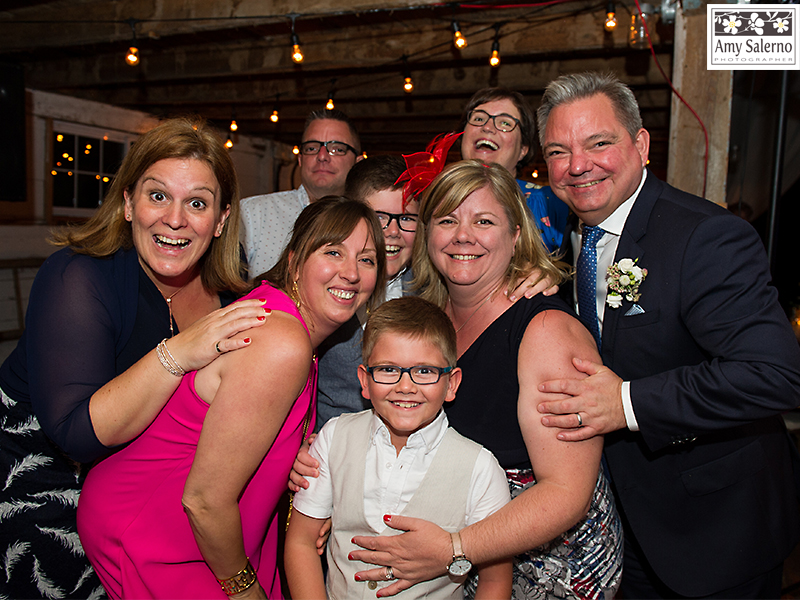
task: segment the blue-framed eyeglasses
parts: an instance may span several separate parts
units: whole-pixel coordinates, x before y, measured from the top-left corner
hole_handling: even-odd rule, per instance
[[[376,365],[378,366],[366,367],[367,372],[370,374],[374,382],[382,384],[396,384],[401,380],[403,373],[408,373],[412,381],[418,385],[429,385],[437,383],[442,375],[446,374],[452,371],[454,367],[441,367],[422,365],[405,368],[393,365]]]
[[[407,232],[415,232],[418,216],[417,214],[408,213],[400,214],[389,213],[384,211],[375,211],[376,213],[382,229],[387,229],[393,220],[396,220],[400,230]]]
[[[349,151],[351,151],[357,155],[358,151],[347,143],[336,141],[329,141],[325,142],[317,140],[308,140],[300,144],[300,150],[303,155],[314,155],[318,154],[321,148],[325,147],[329,155],[336,156],[343,156]]]
[[[503,132],[511,132],[519,125],[520,121],[514,117],[507,114],[492,115],[482,110],[474,110],[469,113],[467,122],[471,125],[479,127],[484,125],[491,119],[496,129]]]

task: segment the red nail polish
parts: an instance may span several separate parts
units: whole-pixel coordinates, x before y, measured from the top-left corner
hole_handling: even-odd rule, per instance
[[[243,339],[244,343],[248,344],[251,343],[251,338],[248,337]]]
[[[260,298],[258,299],[262,304],[265,303],[266,303],[266,299],[264,298]],[[262,281],[262,285],[267,282]]]
[[[391,519],[391,516],[387,514],[383,516],[383,520],[388,523]]]
[[[353,558],[352,553],[349,553],[348,556],[348,560],[353,560]]]
[[[357,573],[354,577],[356,581],[361,581],[361,578]]]
[[[257,320],[261,321],[265,321],[266,320],[266,316],[260,316],[256,318],[258,319]]]
[[[267,314],[271,314],[272,310],[273,309],[268,308],[264,308],[265,313]]]

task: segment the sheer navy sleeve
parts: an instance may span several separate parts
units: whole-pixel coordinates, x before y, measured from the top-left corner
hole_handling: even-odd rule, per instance
[[[26,318],[25,345],[29,394],[33,409],[45,433],[70,457],[81,462],[88,462],[106,454],[109,450],[96,438],[89,414],[89,400],[96,391],[117,376],[116,356],[129,338],[135,317],[139,282],[138,263],[135,252],[119,252],[109,259],[98,259],[76,254],[67,249],[55,253],[40,269],[33,286]]]

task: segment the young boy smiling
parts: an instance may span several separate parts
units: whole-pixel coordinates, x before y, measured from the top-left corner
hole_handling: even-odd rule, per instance
[[[415,297],[406,297],[386,302],[369,317],[363,336],[363,363],[357,368],[363,396],[372,402],[373,409],[333,418],[323,427],[310,452],[320,465],[320,477],[309,480],[309,488],[297,492],[286,540],[285,567],[292,598],[297,599],[374,597],[377,589],[392,584],[393,573],[387,568],[386,582],[356,582],[354,573],[370,566],[348,559],[349,552],[357,548],[350,541],[354,535],[399,533],[385,526],[383,514],[402,514],[431,520],[452,533],[455,557],[447,575],[416,585],[398,594],[398,598],[462,598],[464,578],[471,565],[459,552],[458,530],[496,511],[510,500],[505,474],[491,453],[450,429],[441,405],[454,399],[462,376],[456,365],[456,338],[452,324],[443,311],[431,303]],[[479,580],[476,598],[508,598],[511,594],[511,561],[478,566]],[[332,518],[331,536],[327,543],[328,575],[326,583],[316,545],[322,521]]]

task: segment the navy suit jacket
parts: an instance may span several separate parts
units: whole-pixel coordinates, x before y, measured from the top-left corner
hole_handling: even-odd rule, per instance
[[[795,547],[800,530],[794,473],[800,461],[779,414],[800,405],[800,349],[771,285],[767,259],[760,239],[749,224],[710,202],[675,189],[650,174],[626,221],[613,262],[630,257],[649,272],[640,287],[642,314],[624,316],[634,303],[624,300],[621,308],[604,307],[602,356],[604,364],[630,384],[632,403],[640,431],[620,430],[606,436],[605,453],[621,514],[657,575],[674,591],[687,596],[706,595],[732,587],[777,566]],[[571,246],[568,235],[562,248]]]

